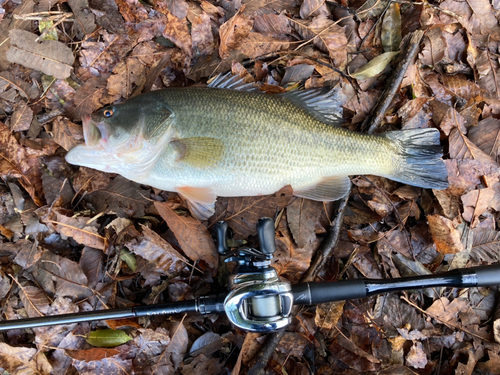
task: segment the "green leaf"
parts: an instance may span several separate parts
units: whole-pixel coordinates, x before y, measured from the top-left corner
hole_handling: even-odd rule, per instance
[[[39,23],[39,29],[42,34],[45,30],[46,32],[42,39],[45,40],[53,40],[57,41],[58,39],[57,30],[53,26],[54,24],[52,20],[41,20]]]
[[[402,38],[401,33],[401,22],[400,5],[396,3],[392,3],[389,7],[383,19],[382,25],[381,36],[381,40],[384,52],[390,52],[399,50],[400,43]]]
[[[373,77],[381,73],[387,66],[393,58],[395,56],[400,52],[398,51],[396,52],[386,52],[376,57],[369,62],[368,63],[351,74],[350,73],[351,77],[358,79],[364,79],[368,78]]]
[[[120,255],[120,259],[125,262],[132,271],[135,272],[137,267],[137,264],[135,256],[128,250],[125,248],[124,247],[121,251]]]
[[[124,332],[125,331],[109,329],[105,329],[103,330],[93,331],[89,333],[88,337],[86,340],[89,344],[95,347],[114,347],[123,344],[133,339]]]

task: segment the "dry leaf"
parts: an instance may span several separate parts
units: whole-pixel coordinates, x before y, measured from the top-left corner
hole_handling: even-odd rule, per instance
[[[163,32],[163,36],[171,41],[176,44],[176,46],[180,48],[189,59],[193,57],[192,48],[192,41],[190,32],[187,21],[186,19],[180,19],[174,15],[167,11],[166,12],[167,22],[165,28]]]
[[[468,135],[470,140],[480,149],[487,154],[495,158],[500,154],[500,120],[490,117],[483,120],[479,122],[477,127],[472,127],[470,130]]]
[[[187,3],[183,0],[165,0],[165,2],[166,6],[171,13],[175,16],[180,19],[184,19],[187,16],[189,7]]]
[[[454,129],[450,134],[449,140],[450,146],[450,157],[456,159],[472,159],[477,160],[483,162],[491,162],[493,161],[492,157],[484,152],[475,145],[463,134],[457,129]]]
[[[0,72],[0,86],[5,90],[7,90],[9,86],[12,87],[19,92],[19,94],[27,99],[33,99],[37,97],[39,93],[37,88],[28,84],[28,83],[14,76],[8,71]]]
[[[109,95],[119,95],[125,98],[130,97],[134,91],[141,92],[146,82],[145,67],[137,58],[130,57],[119,63],[112,72],[114,73],[108,80],[107,86]]]
[[[301,18],[305,20],[311,16],[317,16],[321,15],[326,17],[330,16],[330,12],[328,8],[325,3],[325,0],[304,0],[301,5],[300,10],[300,14]]]
[[[500,261],[500,232],[493,230],[486,230],[477,228],[473,230],[473,243],[471,251],[471,257],[474,261],[478,262],[485,262],[492,263]]]
[[[323,202],[314,201],[307,199],[300,198],[295,200],[287,206],[287,221],[296,243],[302,248],[312,244],[316,239],[316,225],[323,211]]]
[[[256,224],[259,219],[263,217],[274,217],[276,213],[290,202],[293,192],[291,187],[287,186],[276,193],[272,195],[252,197],[218,198],[215,209],[215,214],[210,219],[210,225],[213,225],[216,221],[223,220],[228,222],[229,227],[231,227],[234,233],[235,239],[244,239],[251,235],[256,233]]]
[[[73,11],[75,18],[74,25],[77,31],[77,37],[82,40],[84,36],[91,33],[96,29],[95,17],[89,8],[88,0],[68,0],[68,4]]]
[[[174,234],[185,254],[191,259],[195,261],[202,260],[206,262],[212,272],[217,269],[218,261],[218,255],[213,240],[205,226],[195,218],[188,216],[181,216],[177,214],[165,203],[155,202],[154,205],[160,214]]]
[[[12,116],[11,121],[11,129],[16,132],[29,130],[33,116],[33,112],[31,108],[25,103],[21,102],[16,108]]]
[[[316,310],[315,321],[317,327],[323,329],[332,329],[337,326],[337,324],[341,316],[342,316],[345,303],[345,301],[335,301],[337,302],[326,303],[320,304],[316,306]]]
[[[142,237],[132,239],[124,244],[130,251],[153,263],[157,271],[165,275],[170,275],[174,273],[177,273],[185,269],[188,263],[188,260],[176,251],[171,245],[150,229],[144,226],[143,225]]]
[[[244,15],[240,13],[238,13],[220,27],[220,41],[219,54],[222,59],[229,58],[231,54],[230,51],[238,48],[241,41],[244,38],[249,34],[252,29],[253,25],[253,21],[249,17]]]
[[[328,52],[337,67],[342,67],[345,63],[347,59],[347,44],[348,42],[343,29],[338,24],[323,16],[318,16],[309,22],[290,19],[291,24],[304,39],[313,41],[314,45],[323,51]]]
[[[83,131],[81,126],[75,124],[66,118],[57,117],[53,123],[52,132],[54,141],[57,143],[67,151],[68,151],[77,145],[84,143]]]
[[[438,251],[444,254],[455,254],[463,250],[464,247],[461,241],[461,234],[455,227],[452,221],[439,215],[428,215],[427,218],[429,223],[429,227]]]
[[[353,73],[350,74],[352,77],[360,80],[372,77],[374,77],[379,74],[388,66],[391,61],[399,52],[386,52],[371,60],[367,64],[362,67],[358,69]]]
[[[30,318],[34,318],[43,316],[48,313],[50,301],[47,296],[43,291],[36,287],[32,286],[25,286],[21,287],[20,298]]]
[[[398,51],[402,39],[401,32],[401,22],[400,5],[392,2],[384,16],[382,24],[381,35],[381,39],[383,48],[385,52]]]
[[[74,57],[71,49],[61,42],[49,40],[36,41],[37,37],[35,34],[22,30],[11,30],[9,34],[10,38],[11,46],[7,53],[7,57],[10,61],[42,72],[60,79],[69,78],[74,61]]]
[[[195,57],[209,55],[213,52],[215,47],[211,21],[210,17],[205,13],[200,14],[202,15],[197,15],[192,22],[191,32],[193,53]]]
[[[464,207],[463,219],[471,223],[471,228],[474,228],[478,224],[477,219],[490,208],[494,208],[495,210],[500,211],[500,193],[496,192],[493,188],[485,188],[471,191],[461,197]]]

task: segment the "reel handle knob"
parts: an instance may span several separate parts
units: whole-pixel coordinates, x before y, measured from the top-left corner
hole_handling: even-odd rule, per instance
[[[216,236],[217,240],[217,249],[218,253],[222,255],[228,252],[229,248],[227,242],[227,238],[228,226],[227,222],[223,221],[218,221],[215,225]]]
[[[260,249],[262,253],[268,255],[272,255],[276,250],[274,221],[270,218],[261,218],[257,223],[256,227],[260,243]]]

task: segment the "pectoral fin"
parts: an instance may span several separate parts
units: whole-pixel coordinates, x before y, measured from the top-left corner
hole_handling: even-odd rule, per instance
[[[223,143],[220,139],[205,137],[195,137],[191,138],[176,139],[170,142],[171,147],[173,147],[177,154],[176,160],[185,164],[199,168],[204,168],[215,165],[222,159],[223,153]]]
[[[177,188],[177,192],[186,200],[189,208],[191,212],[194,216],[200,220],[206,220],[210,217],[215,213],[215,206],[216,196],[212,189],[208,188],[190,187],[181,187]]]
[[[317,201],[334,201],[344,197],[348,193],[351,183],[348,176],[332,176],[324,178],[317,183],[310,185],[298,187],[294,187],[294,195],[303,198],[305,198]]]

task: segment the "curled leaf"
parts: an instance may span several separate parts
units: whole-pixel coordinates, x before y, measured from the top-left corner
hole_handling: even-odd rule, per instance
[[[360,80],[368,78],[373,77],[381,73],[388,65],[391,61],[400,51],[394,52],[386,52],[376,57],[369,62],[368,63],[351,74],[351,77],[355,78]]]

